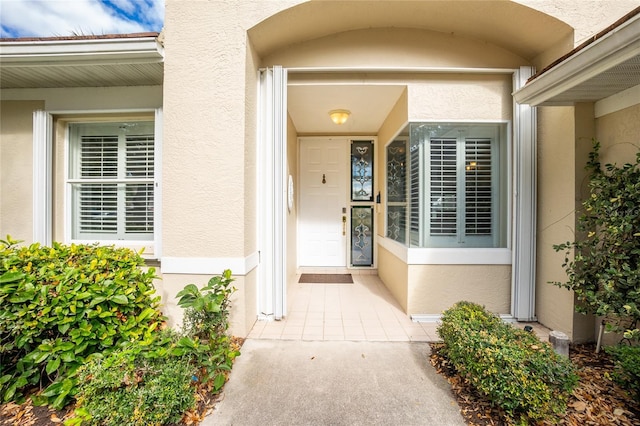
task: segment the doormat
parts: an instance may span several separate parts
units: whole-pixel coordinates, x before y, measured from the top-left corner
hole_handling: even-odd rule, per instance
[[[299,281],[299,283],[313,283],[330,284],[334,284],[353,283],[353,280],[351,274],[301,274]]]

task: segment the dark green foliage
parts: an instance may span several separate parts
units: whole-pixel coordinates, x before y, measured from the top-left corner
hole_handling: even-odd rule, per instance
[[[146,339],[130,343],[105,358],[92,360],[86,367],[79,370],[78,406],[75,417],[69,421],[69,426],[82,424],[107,425],[115,424],[130,425],[157,425],[177,422],[185,411],[194,406],[194,386],[202,382],[210,383],[213,391],[219,391],[224,384],[234,358],[240,354],[234,349],[228,334],[229,295],[235,290],[231,287],[231,271],[225,271],[222,276],[212,278],[208,285],[199,290],[195,285],[191,284],[178,294],[180,306],[186,307],[184,333],[180,334],[169,330],[153,333]]]
[[[615,331],[626,332],[625,337],[632,340],[640,337],[638,326],[640,319],[640,154],[636,154],[636,164],[626,164],[621,167],[609,164],[605,165],[603,170],[599,161],[599,143],[595,141],[586,169],[590,172],[590,195],[583,203],[583,214],[579,217],[578,227],[581,237],[574,242],[568,242],[554,246],[555,251],[564,251],[566,255],[563,265],[568,276],[568,282],[554,282],[553,284],[573,290],[579,302],[575,308],[580,312],[592,313],[608,318],[608,325]]]
[[[606,348],[606,351],[613,356],[615,364],[615,368],[613,376],[615,381],[622,387],[628,390],[633,397],[640,402],[640,346],[620,345]]]
[[[444,343],[443,352],[462,377],[470,382],[477,390],[503,409],[514,421],[525,424],[552,418],[555,413],[560,413],[564,411],[568,397],[577,383],[577,377],[568,358],[556,354],[549,344],[541,342],[534,334],[513,327],[475,303],[460,302],[443,313],[441,324],[438,328],[438,332]]]
[[[196,371],[196,367],[189,356],[171,356],[172,349],[176,348],[179,336],[166,330],[150,342],[134,342],[102,359],[94,359],[78,372],[79,385],[77,417],[68,423],[73,424],[112,425],[158,425],[178,422],[184,412],[195,406],[194,383],[193,377]]]
[[[159,300],[152,285],[155,274],[153,269],[143,270],[144,263],[140,255],[128,249],[81,245],[64,245],[55,243],[50,247],[42,247],[38,244],[20,248],[9,238],[0,242],[0,386],[0,395],[3,401],[20,400],[24,389],[40,386],[47,389],[33,402],[52,405],[56,408],[62,408],[77,391],[74,371],[96,354],[106,355],[125,342],[148,339],[164,319],[158,309]]]
[[[206,286],[199,289],[194,284],[190,284],[177,294],[179,306],[185,308],[183,327],[184,333],[193,343],[191,354],[197,358],[201,368],[200,374],[203,380],[214,379],[214,386],[217,391],[225,382],[225,370],[231,370],[232,361],[239,353],[231,348],[231,342],[227,334],[230,303],[229,297],[236,290],[232,286],[232,274],[230,270],[225,270],[222,275],[211,278]]]

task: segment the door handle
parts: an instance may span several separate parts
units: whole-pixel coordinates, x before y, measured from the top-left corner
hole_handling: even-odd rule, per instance
[[[343,230],[343,232],[342,233],[344,237],[346,234],[346,223],[347,219],[345,215],[342,216]]]

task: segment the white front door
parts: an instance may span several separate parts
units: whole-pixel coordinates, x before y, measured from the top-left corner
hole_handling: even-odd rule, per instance
[[[348,191],[349,140],[336,138],[301,138],[300,143],[300,161],[299,165],[300,175],[298,231],[299,267],[347,267],[347,243],[348,223],[347,219]]]

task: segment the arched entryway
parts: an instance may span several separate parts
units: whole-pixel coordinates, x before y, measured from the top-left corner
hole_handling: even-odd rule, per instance
[[[277,125],[262,127],[259,132],[270,131],[271,142],[281,138],[278,153],[274,186],[274,198],[262,206],[276,213],[262,227],[268,241],[260,253],[275,250],[279,255],[266,258],[271,262],[259,288],[260,312],[264,318],[286,316],[286,286],[279,285],[295,278],[299,264],[299,224],[301,220],[295,201],[290,209],[282,189],[288,186],[291,175],[298,202],[300,195],[299,137],[376,138],[378,146],[375,157],[380,161],[374,172],[374,193],[384,192],[384,147],[409,120],[505,120],[524,133],[510,135],[513,141],[520,137],[532,141],[532,128],[516,124],[521,111],[513,108],[510,93],[526,74],[520,67],[530,64],[537,55],[572,34],[568,26],[541,13],[512,2],[346,2],[337,4],[307,2],[272,16],[248,31],[257,65],[268,70],[272,64],[282,64],[285,84],[279,88],[280,103],[266,102],[273,113],[275,104],[282,115],[277,118]],[[518,308],[527,319],[533,319],[534,264],[519,261],[532,256],[533,246],[518,246],[520,239],[514,238],[507,249],[515,251],[507,262],[509,270],[524,286],[510,285],[500,291],[508,307],[495,310],[518,317]],[[401,264],[399,277],[380,276],[405,312],[416,313],[414,300],[426,297],[413,295],[412,282],[430,271],[423,272],[408,259],[405,251],[395,256]],[[510,185],[532,188],[532,147],[530,142],[513,167],[524,174],[521,182],[513,181]],[[341,128],[331,127],[327,112],[335,108],[351,109],[353,119]],[[534,218],[517,216],[513,218],[511,233],[526,236],[533,232]],[[384,205],[374,204],[376,233],[383,241],[385,225]],[[497,93],[498,102],[491,113],[483,112],[484,97],[489,99]],[[463,98],[470,87],[485,90],[467,99]],[[543,40],[532,35],[536,26],[545,29]],[[515,22],[530,22],[526,31]],[[287,24],[286,35],[277,29]],[[430,100],[420,99],[421,90]],[[512,272],[511,259],[516,266]]]

